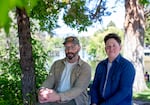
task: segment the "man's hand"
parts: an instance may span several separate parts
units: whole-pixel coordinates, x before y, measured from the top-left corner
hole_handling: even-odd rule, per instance
[[[54,90],[46,88],[42,88],[42,90],[41,88],[38,94],[38,98],[40,103],[53,102],[59,102],[61,100],[60,97]]]

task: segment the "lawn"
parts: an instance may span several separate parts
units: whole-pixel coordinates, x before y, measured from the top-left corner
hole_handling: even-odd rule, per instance
[[[139,93],[135,93],[133,94],[133,98],[134,100],[138,100],[150,102],[150,82],[147,82],[147,85],[149,89]]]

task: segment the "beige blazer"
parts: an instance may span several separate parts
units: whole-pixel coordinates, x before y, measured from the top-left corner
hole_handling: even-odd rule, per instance
[[[71,81],[70,79],[71,85],[71,89],[65,92],[59,93],[62,102],[69,101],[73,99],[75,100],[76,104],[77,105],[88,105],[89,103],[89,97],[87,93],[87,88],[89,85],[91,78],[91,68],[89,64],[84,61],[80,59],[79,60],[77,64],[73,69],[71,75]],[[45,87],[53,89],[57,91],[57,88],[61,79],[61,76],[65,66],[65,62],[66,60],[65,58],[60,60],[54,62],[54,63],[51,67],[49,74],[47,78],[42,85],[42,87]]]

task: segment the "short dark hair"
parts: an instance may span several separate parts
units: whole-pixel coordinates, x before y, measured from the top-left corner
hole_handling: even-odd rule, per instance
[[[106,35],[104,39],[105,45],[107,41],[108,40],[112,38],[116,40],[119,44],[120,45],[121,44],[121,40],[120,36],[119,36],[115,33],[110,33]]]

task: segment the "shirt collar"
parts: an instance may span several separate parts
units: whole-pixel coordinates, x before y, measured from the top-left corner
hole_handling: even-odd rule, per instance
[[[121,54],[119,54],[112,63],[115,62],[119,63],[121,56]],[[108,58],[103,62],[107,64],[108,62]]]

